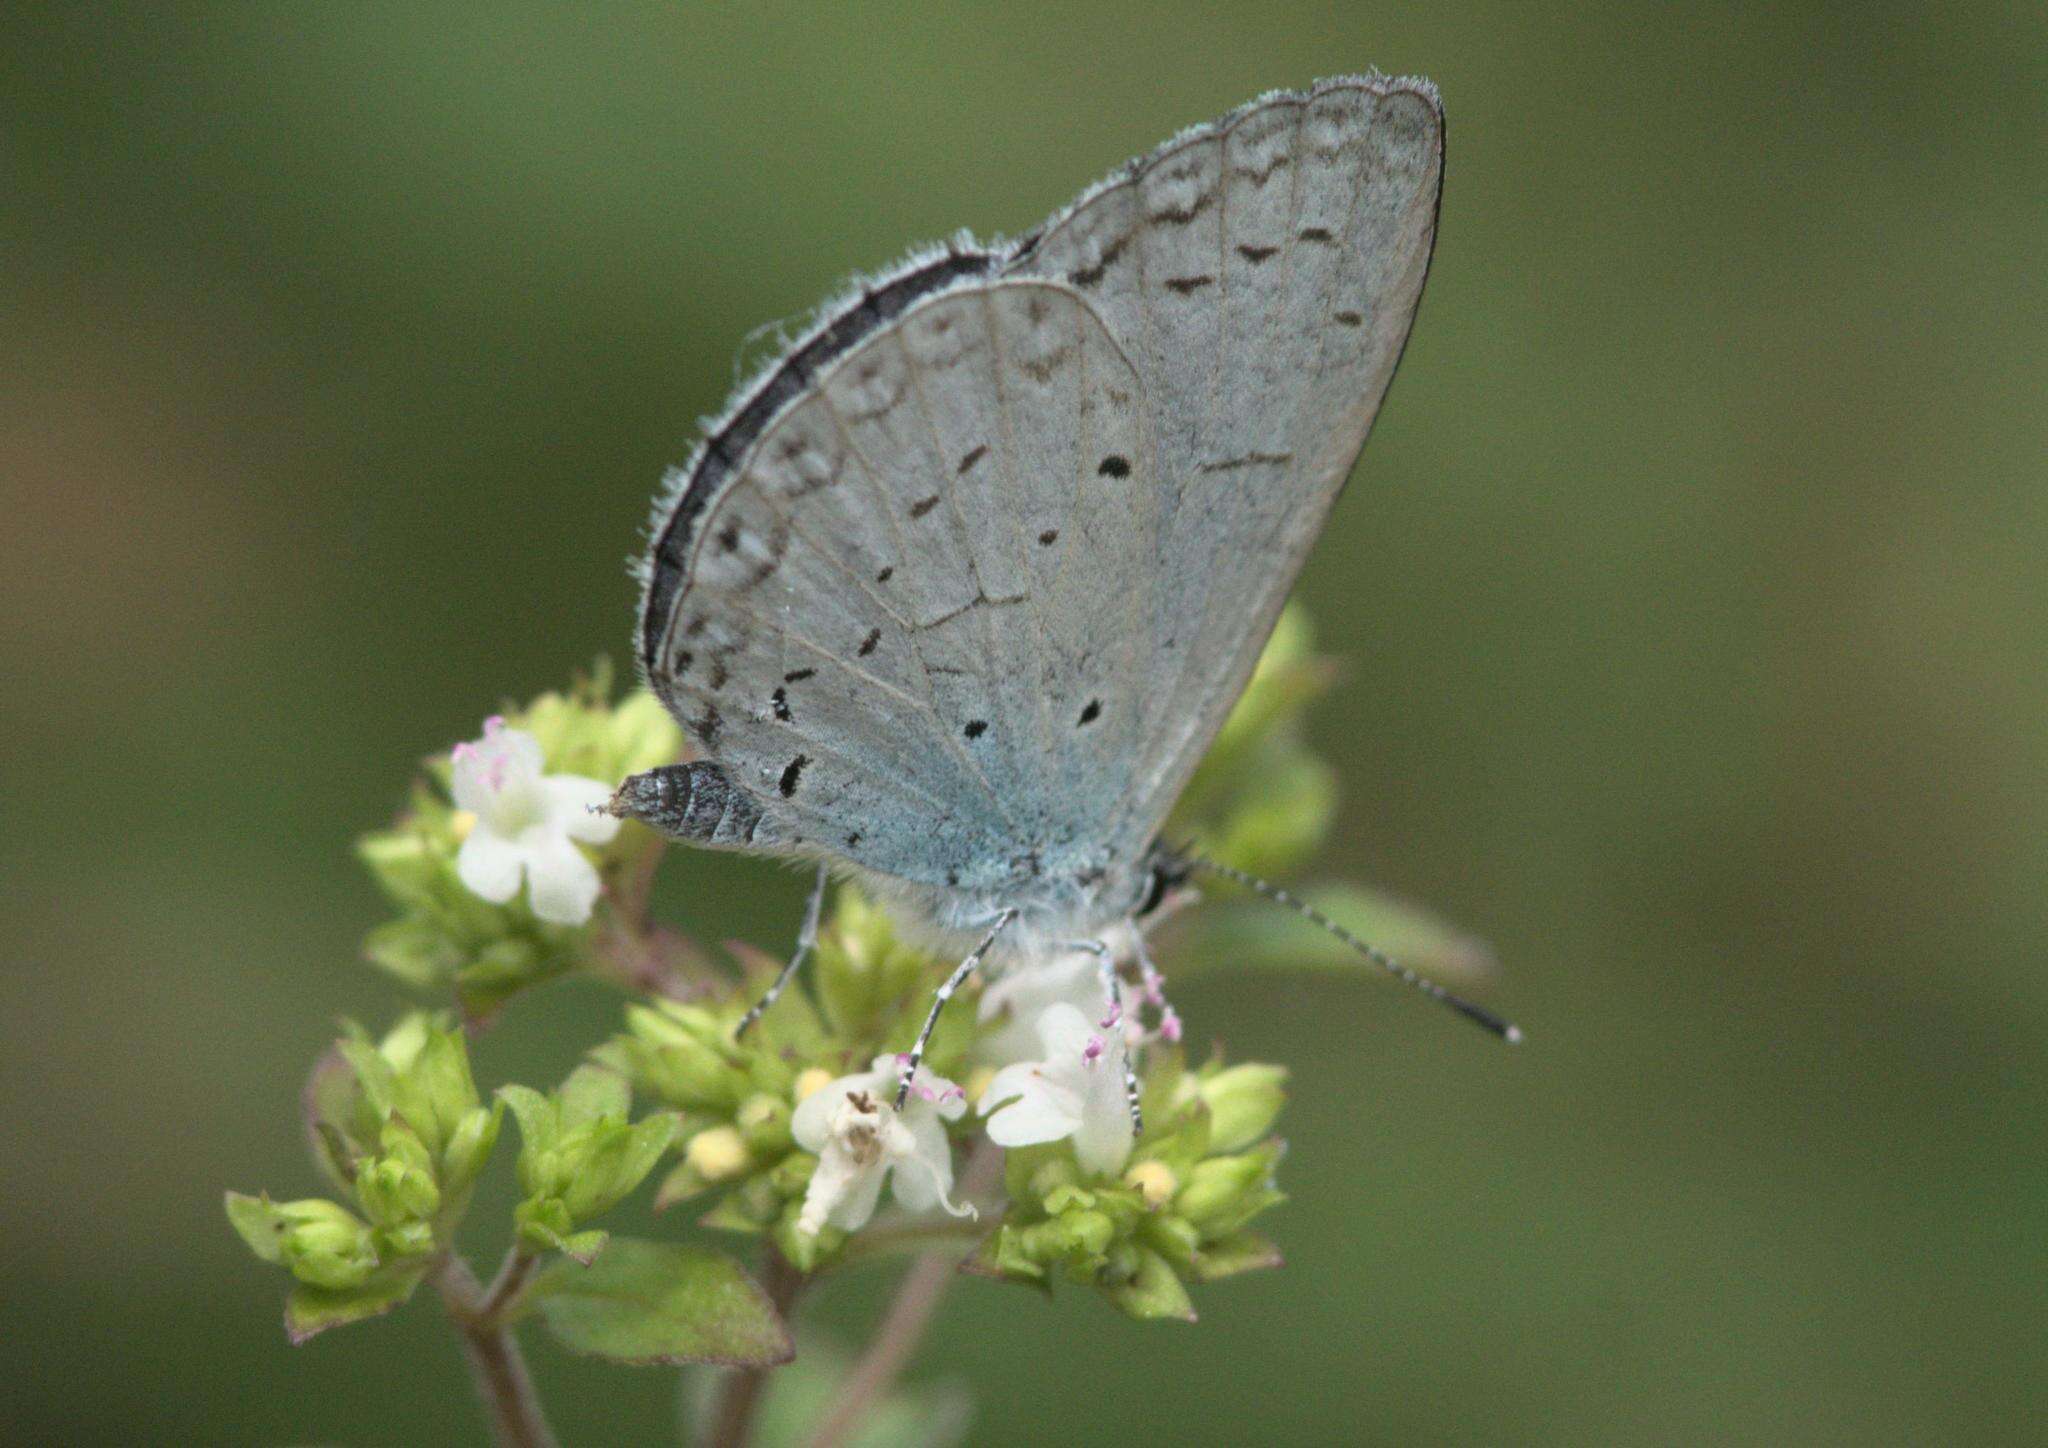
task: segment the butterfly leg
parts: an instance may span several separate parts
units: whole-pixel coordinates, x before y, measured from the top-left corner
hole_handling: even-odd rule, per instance
[[[777,1001],[815,946],[822,904],[829,878],[828,867],[821,863],[809,899],[795,950],[776,978],[756,1003],[748,1010],[735,1027],[734,1036],[738,1040]]]
[[[1105,1031],[1116,1031],[1123,1048],[1120,1055],[1128,1107],[1135,1133],[1142,1134],[1143,1124],[1139,1085],[1132,1060],[1128,1034],[1121,1029],[1123,1012],[1115,963],[1110,947],[1102,940],[1068,942],[1068,948],[1094,954],[1106,1001],[1104,1016],[1099,1027]]]
[[[940,986],[911,1051],[901,1057],[901,1074],[894,1104],[898,1112],[902,1109],[932,1033],[947,1002],[979,965],[999,934],[1016,919],[1019,912],[1012,907],[1002,911],[991,928],[981,941]]]

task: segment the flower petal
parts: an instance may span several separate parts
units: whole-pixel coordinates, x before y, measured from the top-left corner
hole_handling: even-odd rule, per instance
[[[799,1145],[812,1154],[822,1153],[829,1137],[832,1118],[845,1098],[855,1092],[866,1092],[880,1099],[882,1072],[869,1072],[837,1078],[806,1096],[793,1110],[790,1131]]]
[[[846,1185],[844,1191],[827,1214],[827,1222],[850,1232],[860,1230],[874,1215],[886,1171],[885,1162],[878,1161],[859,1170]]]
[[[1078,1062],[1090,1038],[1096,1035],[1096,1028],[1077,1006],[1065,1002],[1056,1002],[1046,1008],[1039,1018],[1037,1028],[1049,1062],[1064,1066],[1069,1061]]]
[[[905,1123],[915,1143],[914,1152],[894,1162],[892,1184],[895,1200],[908,1211],[923,1212],[940,1205],[952,1216],[977,1215],[972,1204],[956,1204],[949,1199],[953,1183],[953,1170],[950,1142],[943,1127],[932,1113],[920,1111],[906,1117]]]
[[[989,1118],[986,1129],[990,1140],[1004,1147],[1033,1145],[1058,1140],[1073,1134],[1081,1122],[1081,1103],[1073,1093],[1046,1080],[1042,1074],[1035,1076],[1020,1095],[997,1109]]]
[[[538,918],[554,924],[580,925],[589,919],[601,886],[596,868],[566,837],[548,834],[530,844],[527,865],[531,908]]]
[[[575,775],[552,775],[540,780],[549,823],[565,832],[570,838],[590,844],[605,844],[617,835],[622,820],[595,810],[610,799],[613,791],[597,780]]]
[[[1085,1172],[1109,1174],[1121,1169],[1133,1145],[1134,1129],[1124,1088],[1120,1049],[1111,1049],[1087,1068],[1078,1126],[1073,1136],[1076,1159]]]
[[[517,894],[526,853],[520,846],[493,833],[479,823],[463,841],[456,860],[458,876],[464,885],[476,895],[494,904],[504,904]]]

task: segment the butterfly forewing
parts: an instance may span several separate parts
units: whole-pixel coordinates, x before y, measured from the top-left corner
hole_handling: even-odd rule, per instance
[[[659,520],[643,610],[643,659],[652,685],[760,813],[747,845],[836,856],[908,881],[1002,891],[1045,873],[1076,878],[1138,858],[1236,698],[1369,429],[1410,327],[1429,259],[1442,158],[1440,108],[1426,82],[1348,79],[1269,97],[1142,158],[1010,249],[953,248],[864,291],[768,373],[709,440]]]
[[[1068,287],[1029,280],[963,284],[918,303],[837,358],[748,448],[694,520],[669,625],[657,641],[649,679],[705,747],[763,805],[763,841],[844,856],[875,871],[930,883],[992,887],[1042,867],[1046,850],[1099,837],[1104,807],[1126,795],[1139,741],[1135,714],[1104,709],[1149,651],[1157,486],[1140,379],[1097,317]]]

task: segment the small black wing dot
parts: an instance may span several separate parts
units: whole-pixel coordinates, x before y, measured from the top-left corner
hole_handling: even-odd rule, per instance
[[[793,718],[787,699],[786,688],[779,686],[773,691],[771,700],[774,717],[781,722],[791,722]]]
[[[728,524],[717,534],[717,541],[721,550],[728,553],[736,551],[740,540],[739,530],[736,525]]]
[[[811,668],[802,668],[787,673],[783,676],[785,683],[795,683],[814,677],[816,670]]]
[[[865,657],[873,653],[880,639],[881,631],[878,627],[870,631],[857,650],[858,656]]]
[[[937,507],[941,496],[934,494],[920,500],[912,504],[909,510],[909,514],[912,519],[920,519]]]
[[[971,740],[980,737],[988,728],[987,721],[977,719],[968,722],[964,727],[963,732],[966,738]]]
[[[1092,723],[1100,716],[1102,709],[1100,699],[1091,699],[1081,712],[1079,716],[1077,727],[1085,726]]]
[[[1057,529],[1048,529],[1039,533],[1037,541],[1042,546],[1049,546],[1057,541],[1059,534]]]
[[[1098,475],[1119,479],[1129,477],[1131,470],[1131,465],[1128,459],[1120,455],[1112,454],[1103,458],[1098,468]]]
[[[804,768],[809,761],[807,756],[800,754],[792,759],[781,774],[778,786],[779,792],[785,799],[793,796]]]
[[[956,475],[963,475],[971,469],[988,453],[989,449],[986,443],[975,447],[963,455],[957,466]]]
[[[876,581],[878,584],[888,582],[893,575],[894,571],[893,565],[882,568],[876,575]]]
[[[845,838],[845,843],[848,848],[852,848],[858,846],[863,837],[862,833],[857,830],[848,834]]]

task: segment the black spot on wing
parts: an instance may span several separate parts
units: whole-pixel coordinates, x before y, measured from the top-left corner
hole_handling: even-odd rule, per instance
[[[957,466],[956,475],[964,475],[986,456],[989,450],[987,444],[982,444],[975,447],[962,456]]]
[[[1098,475],[1118,479],[1127,478],[1131,472],[1131,465],[1128,459],[1120,455],[1112,454],[1104,457],[1098,467]]]
[[[935,509],[940,501],[940,496],[935,494],[924,498],[912,504],[909,514],[912,519],[920,519]]]
[[[887,583],[893,575],[895,568],[891,565],[883,568],[877,573],[875,581],[879,584]]]
[[[1236,248],[1240,256],[1253,265],[1259,265],[1277,253],[1280,248],[1273,246],[1259,246],[1240,243]]]
[[[971,720],[964,726],[963,733],[970,740],[976,739],[986,732],[988,725],[986,720]]]
[[[880,639],[881,631],[878,627],[870,631],[857,650],[858,656],[865,657],[873,653]]]
[[[816,670],[811,668],[803,668],[786,673],[783,677],[785,683],[796,683],[810,678],[815,675]]]
[[[1091,699],[1081,712],[1077,722],[1077,727],[1087,726],[1099,718],[1102,711],[1100,699]]]
[[[773,692],[771,699],[772,713],[777,720],[785,723],[792,722],[793,716],[788,703],[786,688],[779,686]]]
[[[1215,279],[1212,275],[1203,274],[1194,276],[1169,278],[1163,283],[1167,289],[1179,295],[1185,296],[1214,283]]]
[[[1049,546],[1058,540],[1058,529],[1046,529],[1038,535],[1038,543],[1042,546]]]
[[[809,763],[808,756],[800,754],[792,759],[782,772],[778,785],[779,792],[785,799],[793,796],[805,766]]]

